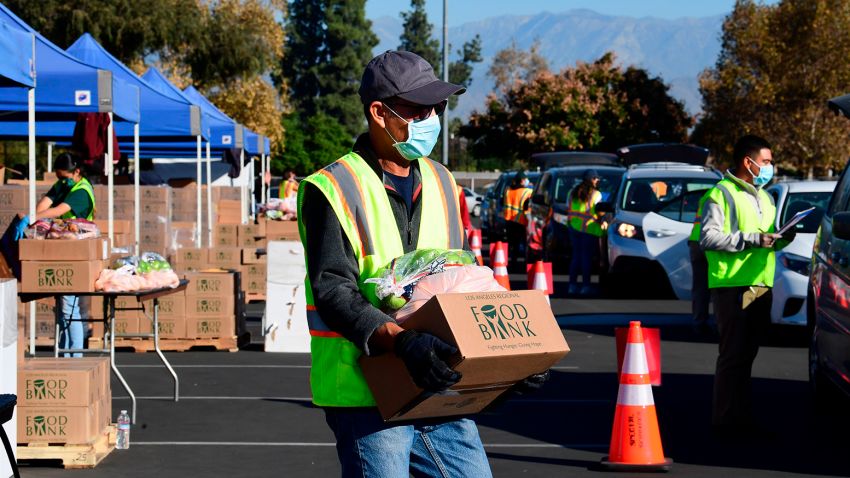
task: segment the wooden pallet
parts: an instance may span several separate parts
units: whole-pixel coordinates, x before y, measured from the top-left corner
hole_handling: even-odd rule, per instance
[[[20,463],[25,461],[60,460],[64,469],[89,468],[94,468],[115,448],[117,433],[115,424],[111,424],[90,444],[61,444],[39,443],[18,444],[17,449],[17,458]]]
[[[230,337],[199,339],[176,339],[160,338],[159,343],[161,351],[180,352],[188,351],[196,347],[213,348],[216,350],[226,350],[230,352],[236,352],[239,350],[237,336]],[[155,351],[153,339],[143,338],[118,338],[115,343],[116,349],[127,348],[131,349],[136,353],[143,353]],[[100,338],[89,338],[89,347],[94,349],[103,348],[103,340]]]

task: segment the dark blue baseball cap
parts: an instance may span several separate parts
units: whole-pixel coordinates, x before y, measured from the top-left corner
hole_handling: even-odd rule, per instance
[[[462,94],[466,91],[464,87],[442,81],[437,78],[431,65],[421,57],[412,52],[402,51],[387,51],[372,59],[367,65],[363,74],[359,91],[361,101],[365,104],[393,97],[397,97],[414,104],[425,105],[435,105],[447,100],[449,96]]]

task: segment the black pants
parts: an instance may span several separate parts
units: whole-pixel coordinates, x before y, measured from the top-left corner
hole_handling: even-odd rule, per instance
[[[712,288],[711,294],[720,337],[719,342],[719,354],[716,365],[713,401],[713,425],[717,427],[735,427],[748,425],[752,422],[751,375],[753,362],[758,353],[759,345],[769,325],[772,293],[769,289],[745,307],[745,301],[752,297],[754,288],[746,287]]]
[[[708,287],[708,266],[704,251],[699,247],[698,243],[689,241],[689,250],[692,269],[692,313],[694,325],[701,326],[707,324],[709,316],[710,293]]]
[[[520,255],[524,254],[524,248],[526,241],[526,226],[514,221],[505,221],[506,234],[509,247],[509,262],[512,264],[517,264]]]

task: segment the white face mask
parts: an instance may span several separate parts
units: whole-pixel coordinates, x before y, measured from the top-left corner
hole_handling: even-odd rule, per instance
[[[393,147],[398,151],[401,156],[410,161],[429,155],[432,151],[439,137],[441,127],[438,115],[433,114],[426,119],[421,121],[408,121],[402,117],[387,105],[383,105],[390,111],[399,118],[407,123],[408,131],[408,136],[406,141],[402,142],[397,141],[389,132],[385,127],[384,129],[394,142]]]

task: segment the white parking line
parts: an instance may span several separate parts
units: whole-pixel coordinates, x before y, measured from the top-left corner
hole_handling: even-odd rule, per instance
[[[148,442],[133,441],[132,446],[225,446],[229,447],[238,446],[261,447],[335,447],[337,443],[325,442],[212,442],[190,441]],[[494,443],[490,444],[484,444],[484,448],[594,448],[604,449],[608,448],[609,444],[588,444],[578,443],[574,444],[566,443],[562,444],[544,443]]]
[[[180,400],[231,400],[254,401],[281,401],[312,402],[312,397],[265,396],[261,397],[239,396],[184,396],[180,395]],[[563,403],[583,404],[602,403],[607,404],[613,401],[609,399],[519,399],[509,403],[516,404]],[[137,400],[173,400],[173,396],[136,396]],[[130,396],[114,396],[113,400],[128,400]]]

